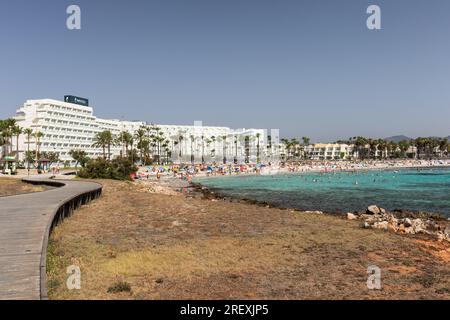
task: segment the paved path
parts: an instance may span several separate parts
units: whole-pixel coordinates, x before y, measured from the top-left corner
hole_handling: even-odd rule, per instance
[[[49,232],[54,224],[72,213],[73,209],[100,195],[101,191],[101,184],[89,182],[52,180],[42,179],[29,179],[39,184],[46,183],[60,183],[60,187],[48,191],[4,197],[0,197],[0,300],[11,299],[46,299],[46,277],[45,272],[46,252]]]

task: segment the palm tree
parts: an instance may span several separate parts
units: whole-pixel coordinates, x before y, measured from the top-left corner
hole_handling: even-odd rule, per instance
[[[260,163],[260,138],[261,134],[259,133],[256,134],[257,144],[257,158],[256,162],[259,163]]]
[[[163,152],[164,150],[165,159],[166,157],[166,162],[168,162],[168,154],[170,150],[168,147],[169,145],[168,140],[164,140],[161,145]]]
[[[439,144],[440,156],[441,158],[444,157],[444,153],[447,152],[449,145],[449,143],[448,138],[442,138],[441,140],[440,138]]]
[[[201,138],[201,146],[202,154],[201,159],[203,165],[205,163],[204,152],[204,136],[202,133]]]
[[[123,156],[127,157],[128,155],[128,148],[130,144],[130,140],[132,139],[132,135],[127,131],[123,131],[117,136],[116,143],[117,145],[121,145],[122,149],[121,150],[121,156]]]
[[[23,131],[21,127],[17,125],[14,125],[11,129],[11,131],[12,135],[16,137],[16,157],[18,160],[19,154],[19,138]]]
[[[182,143],[184,139],[184,137],[182,133],[180,132],[178,137],[179,147],[179,158],[181,162],[182,154]]]
[[[223,154],[223,164],[226,164],[227,160],[226,156],[227,148],[227,135],[223,135],[221,138],[222,142]]]
[[[310,143],[310,138],[305,136],[303,138],[302,136],[303,148],[303,149],[304,151],[307,145],[308,146]],[[307,154],[306,156],[305,150],[304,152],[304,156],[306,159]]]
[[[5,154],[7,153],[6,146],[9,143],[9,139],[7,135],[8,126],[7,125],[6,120],[0,120],[0,146],[2,149],[2,155],[3,153]]]
[[[425,153],[428,158],[429,154],[430,144],[430,140],[429,138],[419,137],[414,140],[414,145],[417,149],[417,158],[420,159],[420,156]]]
[[[386,140],[382,139],[378,139],[377,141],[376,139],[377,147],[377,148],[380,152],[380,157],[381,159],[385,157],[386,153],[386,151],[388,143]]]
[[[11,128],[8,126],[5,127],[2,133],[2,136],[4,141],[3,145],[5,150],[5,155],[9,155],[11,152],[12,144],[12,140],[13,134],[12,136]]]
[[[244,141],[245,159],[245,163],[249,163],[250,159],[250,136],[246,136],[248,135],[244,136]]]
[[[238,136],[236,135],[234,135],[234,139],[235,151],[234,163],[237,163],[238,161]]]
[[[31,137],[33,134],[33,130],[31,128],[27,128],[22,132],[26,135],[27,139],[27,153],[30,154],[30,143]],[[30,161],[27,161],[27,168],[28,174],[29,176],[30,166]]]
[[[37,131],[34,135],[35,136],[36,154],[36,161],[39,161],[40,155],[40,139],[45,135],[41,132]]]
[[[115,139],[111,132],[112,131],[107,130],[105,131],[104,132],[105,142],[106,142],[108,153],[108,160],[111,160],[111,146],[113,146],[115,142]]]
[[[286,161],[289,160],[290,155],[290,151],[291,145],[289,139],[283,138],[282,137],[281,141],[284,145],[286,153]]]
[[[0,147],[2,147],[2,149],[3,149],[7,142],[6,138],[4,137],[3,132],[0,132]]]
[[[92,146],[96,148],[102,148],[103,158],[106,159],[106,144],[103,138],[102,133],[103,132],[97,132],[94,137]]]
[[[290,147],[293,149],[294,153],[293,151],[293,156],[294,160],[296,159],[294,158],[299,156],[298,149],[299,145],[299,141],[295,138],[291,138],[290,143]]]
[[[146,140],[147,134],[147,132],[144,127],[143,129],[141,126],[141,128],[137,130],[135,134],[135,138],[137,142],[137,148],[140,152],[140,161],[143,166],[144,164],[144,150],[146,149],[146,145],[148,145],[148,141]]]
[[[211,154],[211,157],[215,159],[215,151],[216,153],[215,146],[216,138],[215,136],[211,136],[210,138],[212,145],[213,143],[213,148],[214,149],[210,150]]]
[[[359,157],[362,159],[364,159],[366,155],[366,146],[368,142],[368,141],[366,138],[359,136],[357,137],[352,138],[353,141],[357,152],[358,157]]]
[[[102,148],[103,153],[103,157],[104,159],[108,158],[108,160],[110,160],[111,152],[110,153],[111,147],[112,146],[114,142],[114,138],[110,130],[106,130],[101,132],[96,133],[96,134],[93,139],[93,147],[100,148]],[[106,157],[106,148],[108,151],[108,157]]]
[[[161,131],[161,128],[160,128],[156,126],[152,126],[151,130],[154,132],[150,137],[151,137],[152,144],[150,145],[154,148],[152,149],[156,148],[157,163],[160,164],[161,151],[162,143],[166,140],[164,136],[164,132]]]
[[[162,153],[162,148],[164,148],[164,146],[163,146],[166,140],[162,131],[160,131],[157,136],[158,156],[158,164],[160,164],[160,161],[159,161],[161,153]]]
[[[440,145],[440,139],[433,138],[429,138],[428,141],[428,148],[430,156],[433,157],[435,154],[436,150]]]
[[[13,140],[15,128],[17,127],[16,122],[16,120],[12,118],[7,118],[9,119],[3,120],[3,136],[7,141],[6,145],[10,146],[9,147],[9,149],[8,153],[12,153]]]
[[[190,135],[190,145],[191,153],[190,158],[191,156],[191,163],[194,164],[194,160],[193,145],[195,141],[195,139],[194,135]]]
[[[390,158],[392,158],[394,153],[397,151],[398,147],[397,143],[396,143],[393,141],[389,141],[387,144],[387,151]]]
[[[177,140],[172,140],[172,147],[171,154],[174,154],[174,152],[179,143]]]
[[[408,157],[407,156],[406,154],[411,145],[409,141],[405,140],[401,140],[398,145],[400,150],[401,151],[404,158]]]
[[[210,138],[207,138],[205,142],[206,142],[207,154],[210,152],[210,148],[212,141]]]
[[[377,148],[378,142],[378,140],[369,138],[368,141],[370,155],[368,155],[374,159],[375,159],[376,155]]]
[[[172,153],[169,147],[168,146],[169,145],[163,144],[167,146],[164,148],[164,149],[166,156],[166,163],[169,163]]]

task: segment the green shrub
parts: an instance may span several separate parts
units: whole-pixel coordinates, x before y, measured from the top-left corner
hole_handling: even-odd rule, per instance
[[[110,293],[131,292],[131,286],[129,283],[122,281],[118,281],[108,288],[107,292]]]
[[[111,161],[109,161],[103,158],[99,158],[97,159],[89,160],[86,164],[84,168],[79,171],[78,176],[82,178],[95,179],[103,179],[126,180],[131,180],[131,174],[137,171],[137,167],[127,158],[116,158]]]

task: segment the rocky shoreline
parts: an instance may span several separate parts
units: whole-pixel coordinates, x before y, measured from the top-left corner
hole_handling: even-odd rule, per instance
[[[361,221],[361,228],[367,228],[378,229],[395,232],[400,234],[421,235],[427,236],[438,241],[445,241],[450,243],[450,221],[445,217],[437,214],[425,212],[416,212],[401,210],[388,211],[376,205],[371,205],[364,211],[343,214],[337,213],[330,213],[319,211],[307,211],[296,208],[287,208],[273,205],[267,202],[244,198],[240,199],[225,196],[198,183],[190,182],[190,188],[201,195],[204,199],[214,201],[222,200],[234,202],[232,201],[251,204],[269,208],[271,207],[299,212],[318,214],[327,214],[351,220]]]
[[[365,212],[347,213],[347,219],[352,220],[358,220],[362,221],[362,227],[369,228],[388,230],[398,233],[405,234],[417,234],[428,235],[439,241],[445,241],[450,242],[450,222],[444,217],[435,214],[423,212],[413,212],[398,210],[390,212],[382,208],[375,205],[370,205]]]

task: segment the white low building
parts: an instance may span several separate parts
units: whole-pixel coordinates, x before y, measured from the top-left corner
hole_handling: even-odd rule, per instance
[[[248,161],[257,162],[258,155],[260,160],[276,159],[278,155],[279,143],[279,135],[278,130],[274,130],[268,135],[265,129],[233,129],[225,127],[204,126],[200,123],[196,123],[192,126],[178,125],[155,125],[142,121],[128,121],[101,119],[96,117],[92,107],[88,105],[87,99],[74,97],[69,101],[66,95],[65,101],[50,99],[28,100],[18,109],[14,118],[22,129],[31,128],[34,133],[41,132],[43,136],[39,140],[33,135],[28,142],[28,137],[22,133],[19,138],[19,159],[24,160],[26,150],[35,150],[38,144],[40,152],[57,152],[62,162],[74,162],[69,154],[70,150],[84,150],[90,158],[102,156],[103,152],[101,148],[93,147],[94,138],[97,133],[108,129],[115,137],[125,130],[134,135],[138,129],[143,128],[150,132],[156,126],[165,138],[173,161],[190,162],[192,153],[195,162],[200,162],[203,158],[207,161],[215,161],[220,162],[226,157],[227,161],[232,161],[236,158],[240,162]],[[120,155],[122,146],[112,146],[111,151],[111,157]],[[82,101],[85,105],[74,102]]]
[[[313,160],[332,160],[347,159],[353,156],[353,145],[343,144],[328,144],[319,143],[315,144],[309,145],[305,147],[305,153],[307,158]]]

